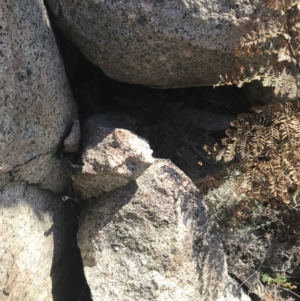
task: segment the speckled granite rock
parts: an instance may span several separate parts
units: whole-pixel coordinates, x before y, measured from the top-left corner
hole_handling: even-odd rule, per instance
[[[61,225],[63,221],[63,204],[59,198],[50,193],[29,185],[18,183],[13,183],[7,184],[0,183],[0,284],[0,301],[31,301],[35,300],[44,301],[53,301],[53,295],[56,290],[53,285],[57,281],[62,280],[61,278],[55,279],[51,277],[51,272],[64,275],[69,272],[64,270],[65,266],[59,262],[64,251],[66,251],[68,240],[67,227],[61,228],[53,226],[54,224]]]
[[[168,160],[157,160],[134,182],[126,186],[101,195],[89,201],[84,205],[80,221],[78,236],[78,242],[83,260],[85,273],[94,301],[131,301],[135,300],[144,301],[172,301],[176,300],[193,301],[197,300],[204,301],[231,300],[224,295],[228,282],[225,254],[220,243],[213,224],[209,221],[208,214],[198,190],[187,176]]]
[[[224,297],[217,301],[251,301],[251,299],[241,287],[241,286],[238,282],[234,280],[230,277],[228,277],[228,281],[226,285],[224,293]]]
[[[50,153],[45,155],[40,155],[27,163],[16,167],[11,170],[10,175],[12,176],[11,180],[18,181],[25,181],[29,184],[37,184],[38,187],[44,189],[49,190],[57,194],[61,194],[63,192],[67,192],[66,188],[68,188],[71,184],[70,170],[69,163],[64,160],[63,158],[59,159],[55,159]]]
[[[60,180],[52,178],[60,174],[61,170],[55,171],[51,178],[44,176],[59,167],[60,163],[53,156],[64,139],[68,136],[77,113],[76,109],[65,74],[64,67],[60,59],[45,7],[42,0],[27,0],[21,1],[14,0],[10,1],[2,1],[0,5],[0,127],[0,173],[14,171],[18,174],[16,180],[25,181],[38,184],[42,187],[49,189],[55,192],[60,192],[65,186],[60,183],[56,185]],[[36,167],[37,175],[30,172]],[[41,165],[41,156],[44,160]]]
[[[74,153],[72,152],[77,152],[79,149],[79,145],[81,136],[80,129],[80,123],[78,119],[75,119],[70,133],[68,137],[64,140],[64,151],[67,152]]]
[[[56,22],[66,35],[72,39],[88,59],[97,65],[109,76],[115,79],[126,82],[161,87],[179,87],[212,85],[218,83],[221,76],[229,82],[235,82],[237,77],[241,79],[253,77],[260,69],[262,75],[268,74],[269,65],[273,65],[278,78],[280,72],[285,66],[288,74],[293,71],[286,62],[277,63],[277,55],[242,55],[238,58],[234,53],[242,37],[253,32],[265,30],[268,34],[273,33],[283,32],[284,16],[277,11],[269,9],[259,0],[250,1],[246,0],[225,1],[213,0],[172,0],[168,1],[138,0],[127,1],[103,0],[99,1],[89,0],[84,1],[78,0],[47,0],[55,3]],[[296,87],[294,78],[288,75],[284,81],[294,87],[290,92],[288,87],[281,87],[288,98],[296,98]]]
[[[123,120],[121,115],[116,115],[116,118],[109,118],[104,115],[94,115],[87,119],[84,129],[84,136],[83,140],[84,150],[82,156],[83,165],[81,173],[76,174],[73,184],[74,190],[83,200],[96,196],[105,191],[111,191],[118,187],[124,186],[141,175],[153,162],[152,151],[146,141],[126,129],[114,128]]]

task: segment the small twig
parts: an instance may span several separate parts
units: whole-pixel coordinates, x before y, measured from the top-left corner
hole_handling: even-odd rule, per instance
[[[248,280],[254,276],[260,273],[258,272],[260,269],[263,263],[265,258],[268,253],[269,252],[266,252],[262,259],[260,264],[256,271],[253,273],[248,277],[240,284],[239,288],[241,288],[242,285]]]
[[[293,46],[292,46],[290,41],[288,41],[288,44],[289,50],[292,56],[295,60],[296,61],[296,65],[298,68],[299,73],[300,71],[300,64],[298,60],[295,52],[293,48]]]
[[[285,288],[281,286],[279,286],[279,288],[289,292],[296,296],[300,298],[300,295],[299,295],[295,293],[289,289]]]

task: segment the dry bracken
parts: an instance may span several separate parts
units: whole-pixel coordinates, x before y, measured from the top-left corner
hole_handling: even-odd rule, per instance
[[[247,285],[250,290],[262,298],[267,291],[274,300],[285,300],[280,297],[280,290],[291,295],[300,276],[300,259],[299,255],[300,245],[299,229],[300,225],[300,176],[299,172],[300,164],[300,116],[290,103],[282,104],[277,103],[266,106],[260,106],[252,108],[252,112],[239,115],[226,132],[226,136],[221,143],[205,149],[214,159],[226,162],[224,170],[215,175],[211,175],[205,179],[200,190],[205,195],[204,199],[213,217],[219,225],[218,229],[228,256],[227,260],[230,273],[234,275],[244,283],[248,283],[248,273],[255,280]],[[276,285],[264,287],[260,284],[259,275],[270,275],[275,279],[279,275],[287,279],[288,287],[280,287]],[[240,273],[241,263],[244,273]]]
[[[231,74],[226,74],[220,75],[220,81],[214,86],[235,84],[240,87],[247,83],[257,80],[262,82],[263,86],[268,87],[274,87],[274,91],[276,95],[280,94],[284,95],[289,93],[293,96],[295,91],[289,91],[294,84],[290,81],[295,81],[296,75],[300,68],[299,60],[300,54],[300,1],[284,0],[267,0],[261,2],[266,15],[270,14],[276,22],[260,22],[249,31],[242,36],[236,46],[234,52],[237,59],[235,64],[237,69]],[[259,57],[261,61],[261,65],[255,63],[256,60],[251,59],[251,57]]]
[[[226,163],[235,159],[239,162],[233,165],[234,169],[239,171],[236,180],[237,186],[240,193],[247,193],[247,196],[256,200],[267,201],[273,199],[281,200],[285,203],[290,203],[292,196],[300,187],[300,175],[296,172],[300,167],[300,119],[290,103],[284,104],[277,103],[266,106],[260,106],[252,108],[253,113],[243,114],[239,115],[235,121],[231,122],[231,127],[226,130],[226,137],[222,141],[222,145],[216,144],[209,152],[215,156],[217,161],[222,160]]]
[[[241,38],[240,41],[235,50],[235,54],[238,56],[249,56],[265,54],[274,54],[278,55],[278,62],[284,61],[297,62],[299,57],[299,47],[300,33],[299,29],[300,25],[300,1],[284,0],[269,0],[265,2],[264,6],[271,11],[278,11],[282,19],[281,28],[274,32],[273,28],[260,27],[256,31],[252,31]]]

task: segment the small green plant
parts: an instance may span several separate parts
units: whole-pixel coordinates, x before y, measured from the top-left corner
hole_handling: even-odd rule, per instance
[[[268,285],[275,284],[281,286],[286,287],[290,289],[297,289],[297,286],[288,281],[286,277],[284,276],[277,276],[276,278],[272,278],[269,274],[263,274],[261,278],[262,282]]]
[[[263,274],[261,279],[263,283],[268,284],[266,285],[271,285],[271,283],[279,284],[280,285],[286,283],[287,281],[286,277],[282,276],[277,276],[276,278],[272,278],[271,276],[267,274]]]

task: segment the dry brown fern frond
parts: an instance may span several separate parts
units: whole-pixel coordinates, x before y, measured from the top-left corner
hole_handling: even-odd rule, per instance
[[[300,1],[286,0],[267,0],[264,4],[265,7],[271,10],[280,12],[281,19],[281,27],[275,29],[271,28],[259,28],[255,31],[250,32],[241,37],[239,44],[235,47],[235,56],[241,57],[259,55],[265,54],[269,55],[276,54],[278,57],[278,62],[286,61],[298,64],[300,45],[299,47],[300,37]]]
[[[295,91],[296,87],[292,84],[293,80],[293,74],[291,77],[291,74],[287,73],[285,69],[283,69],[280,73],[278,72],[269,73],[265,74],[258,74],[258,76],[264,87],[274,87],[274,93],[277,95],[283,91],[288,94],[295,95],[296,95],[297,91]]]
[[[294,5],[292,5],[288,11],[287,24],[288,32],[291,38],[289,45],[289,50],[291,54],[296,60],[299,68],[300,45],[300,1],[295,1]]]
[[[300,1],[290,0],[267,0],[265,6],[273,10],[281,11],[283,10],[287,10],[289,9],[293,6],[298,4],[299,2]]]
[[[215,150],[220,150],[216,156],[217,160],[223,159],[226,162],[230,162],[238,153],[242,158],[251,157],[265,157],[275,149],[273,148],[291,147],[298,143],[300,138],[300,125],[299,120],[290,103],[284,105],[278,103],[262,107],[258,106],[251,109],[254,113],[246,114],[240,114],[235,121],[231,122],[231,127],[226,132],[227,138],[222,140],[223,149],[215,145]]]
[[[237,85],[237,87],[242,87],[244,84],[253,82],[254,81],[260,81],[264,87],[273,87],[275,95],[280,95],[284,97],[290,95],[296,95],[297,91],[296,85],[294,85],[294,71],[288,70],[283,65],[277,66],[279,69],[273,68],[275,67],[268,63],[267,66],[262,66],[257,70],[252,67],[249,67],[249,70],[240,69],[239,72],[233,73],[231,75],[221,76],[219,82],[213,86],[215,87],[223,85]],[[242,68],[239,64],[236,68]]]
[[[300,167],[300,120],[291,103],[282,104],[277,103],[266,106],[260,106],[252,108],[252,113],[244,114],[239,115],[235,121],[231,122],[231,126],[226,132],[227,137],[222,140],[222,145],[217,144],[211,151],[217,161],[222,159],[226,164],[234,159],[239,162],[234,164],[234,169],[239,170],[239,176],[235,179],[240,193],[246,192],[248,196],[256,200],[267,201],[273,199],[278,199],[288,204],[291,200],[290,194],[299,189],[300,189],[300,176],[297,172]]]
[[[210,175],[206,176],[199,190],[203,195],[207,194],[210,189],[213,189],[220,186],[226,179],[226,172],[224,171],[220,171],[213,175]]]
[[[247,57],[260,56],[264,66],[258,70],[259,67],[255,64],[254,67],[245,65],[244,60],[236,60],[235,72],[219,76],[219,82],[213,86],[236,84],[239,87],[256,80],[260,81],[266,87],[274,87],[274,91],[275,95],[282,94],[282,96],[293,97],[297,94],[295,83],[296,71],[300,71],[300,1],[286,0],[267,0],[262,2],[263,8],[266,17],[269,13],[273,22],[268,23],[262,22],[255,26],[241,37],[234,50],[234,56],[243,58]]]
[[[216,145],[211,152],[216,158],[228,161],[227,168],[227,181],[218,188],[210,189],[204,199],[215,219],[220,226],[225,248],[232,263],[242,259],[248,266],[264,273],[283,274],[295,279],[299,276],[299,249],[300,241],[299,230],[300,212],[299,208],[300,198],[300,116],[290,103],[284,104],[277,103],[272,105],[253,107],[252,113],[239,115],[237,119],[231,123],[231,127],[226,132],[226,138],[222,139],[222,144]]]
[[[284,32],[266,33],[268,32],[256,32],[252,31],[251,33],[246,35],[240,39],[240,42],[235,49],[235,55],[239,57],[259,55],[266,54],[280,54],[281,61],[285,59],[286,60],[291,60],[288,48],[287,47],[287,42],[289,42],[291,38],[289,35]]]

